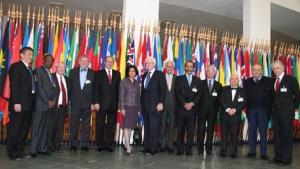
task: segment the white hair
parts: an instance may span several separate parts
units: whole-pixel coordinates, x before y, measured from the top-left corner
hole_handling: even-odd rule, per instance
[[[175,64],[173,60],[169,59],[165,61],[164,66],[165,68],[168,64],[172,64],[173,67],[175,67]]]
[[[272,69],[273,69],[275,65],[279,65],[280,66],[284,69],[285,69],[285,67],[283,63],[279,60],[275,60],[272,64],[271,67],[272,65]]]
[[[152,62],[153,62],[154,65],[156,65],[156,59],[154,57],[150,56],[148,56],[145,61],[145,63]]]

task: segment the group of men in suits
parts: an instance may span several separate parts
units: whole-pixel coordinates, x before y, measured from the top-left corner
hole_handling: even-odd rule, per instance
[[[174,62],[170,60],[165,62],[166,73],[156,70],[156,61],[152,56],[145,59],[146,71],[142,76],[141,91],[141,112],[144,118],[144,144],[142,152],[151,155],[166,151],[174,153],[174,141],[176,139],[177,155],[192,155],[195,130],[197,126],[197,146],[198,154],[203,154],[205,149],[206,155],[212,155],[213,135],[216,121],[220,109],[221,135],[221,143],[220,156],[224,157],[228,155],[232,158],[236,158],[239,131],[242,111],[246,109],[249,122],[249,141],[250,147],[248,157],[256,157],[257,130],[259,130],[260,138],[260,149],[261,159],[267,160],[267,126],[271,113],[273,117],[275,158],[270,162],[282,165],[290,164],[292,160],[292,145],[293,118],[298,119],[299,93],[299,86],[295,78],[285,74],[283,62],[277,61],[273,62],[272,67],[275,77],[273,79],[262,76],[262,68],[259,64],[252,67],[252,77],[246,80],[243,88],[239,86],[240,80],[238,75],[232,74],[230,80],[230,85],[222,87],[220,83],[215,80],[216,68],[212,65],[206,66],[206,80],[201,80],[193,74],[195,66],[192,61],[185,61],[185,74],[177,77],[174,73]],[[53,56],[49,54],[44,55],[42,66],[34,71],[30,68],[33,58],[33,48],[25,47],[20,50],[20,61],[11,65],[9,72],[11,96],[9,101],[10,115],[10,121],[8,125],[8,137],[7,148],[8,156],[12,159],[19,159],[26,156],[23,148],[31,125],[31,144],[30,149],[32,158],[39,154],[47,155],[51,152],[60,150],[65,119],[70,105],[70,151],[76,151],[79,147],[84,151],[89,151],[90,122],[91,112],[96,112],[96,140],[98,152],[104,151],[113,152],[114,136],[119,93],[120,73],[112,69],[115,62],[114,57],[108,56],[105,60],[105,68],[96,72],[89,68],[90,62],[88,57],[84,55],[78,59],[79,67],[71,70],[69,77],[64,76],[67,67],[62,63],[55,65],[56,72],[52,75],[50,70],[53,65]],[[81,138],[79,143],[78,138],[80,122],[82,125]]]

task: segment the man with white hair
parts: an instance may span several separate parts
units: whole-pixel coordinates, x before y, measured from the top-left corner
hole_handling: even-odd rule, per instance
[[[53,74],[53,78],[54,82],[57,87],[56,98],[57,98],[54,110],[52,115],[50,116],[49,121],[48,143],[48,147],[50,151],[60,151],[61,147],[61,144],[63,136],[65,117],[66,119],[68,108],[69,103],[68,92],[69,86],[68,77],[65,76],[66,67],[64,63],[58,63],[56,66],[56,73]]]
[[[237,158],[237,151],[239,127],[240,127],[242,108],[243,110],[246,100],[245,92],[243,88],[238,87],[239,82],[239,78],[237,74],[232,74],[230,80],[230,85],[228,86],[223,87],[220,98],[221,106],[220,122],[221,126],[221,145],[220,156],[224,158],[227,154],[227,153],[229,149],[229,154],[231,158]],[[229,145],[228,144],[228,138],[230,138]]]
[[[175,83],[176,75],[172,73],[174,73],[174,68],[175,64],[174,64],[173,60],[167,60],[165,63],[165,71],[166,69],[165,77],[167,84],[166,96],[165,101],[165,107],[163,113],[162,112],[160,139],[161,152],[163,152],[167,150],[169,153],[173,153],[174,140],[175,134]]]
[[[208,155],[212,155],[212,144],[213,140],[214,128],[217,117],[219,111],[220,105],[219,99],[222,87],[222,85],[214,79],[216,74],[216,69],[214,65],[209,65],[206,69],[206,79],[201,81],[201,85],[202,93],[199,106],[200,106],[200,110],[197,114],[198,136],[198,144],[197,148],[198,150],[198,154],[203,154],[204,152],[204,143],[205,143],[205,148],[207,156]],[[206,141],[204,142],[205,136],[205,131],[207,134]],[[206,126],[207,123],[207,128]]]
[[[143,152],[147,155],[153,155],[158,152],[159,144],[160,122],[160,114],[164,108],[166,88],[166,80],[162,72],[155,69],[156,61],[152,56],[148,56],[145,61],[147,71],[142,77],[141,103],[142,107],[142,111],[144,118],[144,148]]]
[[[274,148],[275,156],[271,163],[275,163],[279,165],[287,165],[291,164],[292,160],[293,146],[293,119],[298,119],[298,111],[300,94],[299,91],[299,85],[297,81],[294,77],[285,74],[284,70],[284,66],[282,62],[277,59],[272,65],[272,69],[275,75],[275,79],[273,81],[274,85],[273,86],[273,115],[274,137]]]

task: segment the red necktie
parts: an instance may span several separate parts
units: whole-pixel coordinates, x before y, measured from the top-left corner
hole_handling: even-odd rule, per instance
[[[108,76],[109,84],[113,83],[112,82],[112,78],[110,69],[108,72]]]
[[[62,104],[63,106],[67,106],[67,100],[66,91],[62,78],[62,77],[61,75],[60,82],[61,86],[62,98]]]
[[[277,78],[275,85],[276,93],[279,89],[280,81],[280,78]]]

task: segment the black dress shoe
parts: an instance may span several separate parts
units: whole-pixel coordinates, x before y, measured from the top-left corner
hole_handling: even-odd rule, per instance
[[[247,156],[249,158],[251,158],[256,157],[256,153],[248,153]]]
[[[266,155],[261,155],[261,159],[264,160],[269,160],[269,157]]]
[[[269,160],[269,163],[272,164],[276,164],[281,162],[281,161],[274,158],[274,159]]]
[[[174,150],[169,148],[168,149],[168,153],[170,154],[174,153]]]
[[[50,155],[50,152],[48,151],[44,151],[46,152],[39,152],[39,154],[44,155]]]
[[[164,153],[166,150],[166,148],[161,148],[160,151],[162,153]]]
[[[72,151],[77,151],[77,147],[75,146],[71,146],[70,149]]]
[[[291,164],[292,163],[284,162],[278,162],[277,165],[280,166],[287,166]]]
[[[237,155],[235,154],[231,155],[230,157],[234,159],[235,158],[237,158]]]
[[[183,155],[183,151],[177,151],[176,155],[180,156]]]
[[[113,152],[114,150],[111,148],[107,148],[108,153],[109,152]]]
[[[26,158],[24,159],[29,158],[32,157],[28,154],[24,153],[20,153],[19,158]]]
[[[35,153],[30,153],[30,157],[33,158],[34,158],[38,155]]]
[[[82,150],[86,152],[90,151],[89,150],[89,147],[85,146],[87,147],[81,147],[81,151]]]
[[[104,151],[104,148],[100,147],[97,147],[96,150],[96,152],[100,152]]]
[[[204,151],[198,151],[198,155],[203,155]]]
[[[207,151],[206,154],[208,156],[212,156],[213,155],[211,151]]]
[[[186,151],[186,155],[189,156],[193,156],[192,152],[190,151]]]
[[[219,156],[223,158],[227,157],[226,156],[226,154],[222,153],[220,153]]]

